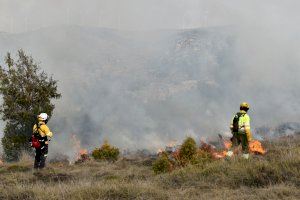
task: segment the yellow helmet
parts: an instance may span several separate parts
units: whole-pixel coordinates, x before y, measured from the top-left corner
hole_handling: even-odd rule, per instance
[[[246,102],[244,102],[240,104],[240,108],[244,108],[249,109],[250,107],[248,103]]]

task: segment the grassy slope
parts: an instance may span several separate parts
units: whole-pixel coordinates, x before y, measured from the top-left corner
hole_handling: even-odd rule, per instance
[[[205,165],[191,166],[174,171],[170,174],[154,175],[151,167],[151,163],[141,160],[130,161],[124,159],[112,164],[90,161],[82,164],[74,165],[50,164],[46,170],[35,172],[31,170],[31,162],[25,160],[12,164],[6,164],[0,168],[0,199],[207,199],[249,199],[253,200],[258,199],[300,199],[300,138],[295,139],[287,139],[265,143],[269,153],[263,157],[254,157],[248,161],[237,158],[229,161],[225,160],[214,161]]]

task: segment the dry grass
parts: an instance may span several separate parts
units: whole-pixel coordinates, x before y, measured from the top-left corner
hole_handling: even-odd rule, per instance
[[[76,165],[69,165],[56,163],[48,165],[46,169],[37,172],[32,170],[32,159],[23,157],[19,163],[4,164],[4,166],[0,166],[0,199],[74,199],[78,200],[89,199],[209,199],[249,199],[253,200],[264,199],[300,199],[300,138],[295,139],[282,139],[277,141],[267,142],[263,145],[267,146],[268,152],[264,157],[254,157],[248,161],[238,158],[231,160],[221,160],[208,163],[190,166],[173,171],[173,172],[160,175],[155,175],[149,162],[144,160],[131,160],[121,159],[114,163],[100,162],[90,161]]]

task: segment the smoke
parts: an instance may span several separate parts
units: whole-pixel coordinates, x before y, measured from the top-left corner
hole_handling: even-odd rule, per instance
[[[41,61],[42,68],[59,80],[59,88],[64,98],[56,102],[56,110],[49,124],[56,134],[52,144],[57,151],[72,152],[72,143],[69,139],[73,133],[80,138],[83,146],[91,149],[100,144],[105,139],[122,148],[156,148],[171,140],[182,140],[187,134],[199,138],[204,136],[208,137],[227,132],[229,121],[242,101],[248,101],[251,106],[252,127],[267,126],[274,126],[282,122],[299,122],[299,90],[300,82],[298,78],[300,61],[299,19],[300,15],[297,9],[300,2],[272,0],[262,1],[255,0],[249,1],[192,0],[188,1],[178,0],[160,0],[150,1],[138,0],[118,1],[114,0],[100,1],[39,1],[16,1],[0,0],[0,30],[7,33],[0,34],[0,56],[3,57],[6,51],[13,51],[22,48],[31,53],[35,59]]]
[[[0,0],[0,29],[7,32],[21,32],[44,27],[63,25],[76,25],[105,27],[117,29],[145,30],[160,29],[179,29],[226,25],[230,24],[237,25],[255,26],[259,24],[272,29],[277,26],[295,25],[294,23],[299,19],[298,10],[299,2],[295,0],[288,0],[283,2],[279,0],[267,0],[262,2],[258,0],[250,1],[244,1],[234,0],[230,1],[212,0],[150,0],[126,0],[122,1],[114,0],[91,0],[88,2],[81,0],[46,0],[42,1],[36,0],[29,0],[25,1],[17,0]]]

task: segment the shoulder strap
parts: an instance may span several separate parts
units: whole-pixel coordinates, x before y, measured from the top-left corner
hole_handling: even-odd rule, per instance
[[[239,117],[244,117],[246,113],[237,112],[239,113],[235,114]]]
[[[238,132],[240,127],[239,126],[240,116],[241,118],[244,114],[245,113],[237,112],[234,117],[233,120],[233,126],[232,131],[234,132]]]
[[[39,134],[40,125],[38,121],[35,125],[36,125],[36,129],[34,133],[34,134],[38,133]]]

